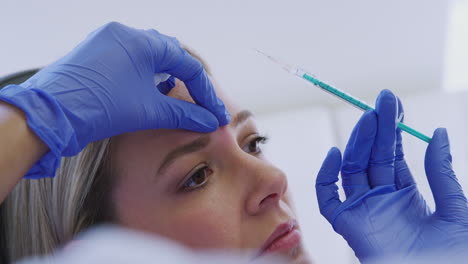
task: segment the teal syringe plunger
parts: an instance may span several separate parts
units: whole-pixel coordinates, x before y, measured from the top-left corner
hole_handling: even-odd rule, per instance
[[[256,49],[257,52],[265,56],[272,61],[280,65],[283,69],[292,74],[296,76],[309,82],[325,91],[330,93],[360,109],[365,111],[370,109],[374,110],[375,109],[363,101],[351,95],[329,85],[319,80],[312,75],[301,69],[296,67],[291,66],[287,64],[283,63],[277,59],[261,51]],[[406,132],[428,143],[431,141],[431,138],[416,130],[408,126],[403,123],[399,122],[398,126],[401,130]]]

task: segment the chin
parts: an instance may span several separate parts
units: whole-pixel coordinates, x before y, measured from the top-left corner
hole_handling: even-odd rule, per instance
[[[276,257],[281,258],[279,259],[285,262],[280,262],[280,263],[301,264],[313,264],[309,256],[304,250],[304,249],[301,243],[294,248],[291,249],[286,252],[276,253],[266,254],[259,257],[261,258],[266,257],[264,258]]]
[[[302,244],[300,245],[287,254],[287,263],[296,264],[311,264],[313,263],[306,252],[305,252],[303,247]]]

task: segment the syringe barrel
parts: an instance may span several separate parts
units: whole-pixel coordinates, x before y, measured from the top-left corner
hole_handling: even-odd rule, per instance
[[[318,80],[305,72],[304,72],[301,77],[302,78],[312,83],[322,89],[340,98],[365,111],[370,110],[368,109],[373,109],[372,107],[360,100],[344,92],[325,83]]]

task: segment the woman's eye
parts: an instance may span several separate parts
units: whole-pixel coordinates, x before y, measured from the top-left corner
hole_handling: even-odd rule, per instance
[[[211,170],[206,166],[204,166],[196,171],[185,181],[181,187],[183,191],[189,191],[198,188],[202,186],[207,182],[208,176],[211,172]]]
[[[261,148],[260,147],[261,144],[265,144],[267,142],[268,138],[264,136],[257,136],[244,147],[244,151],[248,153],[257,154],[262,152]]]

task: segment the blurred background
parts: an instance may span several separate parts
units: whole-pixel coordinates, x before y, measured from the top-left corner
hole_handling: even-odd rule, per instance
[[[346,243],[319,214],[314,187],[315,177],[329,148],[335,146],[343,149],[352,128],[362,112],[292,76],[253,51],[255,47],[292,64],[300,65],[323,80],[372,104],[381,89],[391,89],[401,98],[405,107],[406,123],[430,136],[436,127],[447,127],[450,135],[455,169],[464,188],[468,191],[468,124],[467,120],[468,106],[464,101],[468,96],[468,0],[396,0],[390,1],[368,0],[339,1],[297,0],[282,1],[254,0],[221,1],[217,0],[143,0],[123,1],[119,0],[41,1],[2,0],[0,22],[1,43],[0,56],[0,76],[27,69],[47,65],[68,52],[91,31],[110,21],[117,21],[138,28],[154,28],[165,34],[174,36],[197,51],[210,65],[215,77],[225,90],[243,106],[254,111],[263,130],[271,138],[266,154],[289,175],[290,186],[304,233],[306,246],[316,263],[358,263]],[[427,143],[404,134],[406,156],[421,190],[432,206],[433,202],[425,176],[423,163]]]

